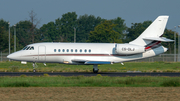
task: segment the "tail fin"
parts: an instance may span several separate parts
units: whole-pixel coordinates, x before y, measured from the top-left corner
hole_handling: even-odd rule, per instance
[[[164,31],[165,28],[168,20],[169,16],[158,16],[160,17],[156,18],[156,20],[143,32],[139,37],[134,40],[130,42],[129,43],[129,44],[133,44],[143,46],[145,46],[149,44],[154,41],[163,41],[165,42],[174,41],[169,39],[164,38],[160,37],[163,35]]]

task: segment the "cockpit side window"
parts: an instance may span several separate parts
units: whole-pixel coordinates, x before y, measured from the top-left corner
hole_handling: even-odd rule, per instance
[[[22,49],[23,50],[34,50],[34,46],[27,46]]]
[[[27,48],[25,49],[28,50],[29,50],[30,46]]]
[[[22,49],[25,50],[26,50],[27,46]]]
[[[34,49],[33,45],[30,49],[30,50],[34,50]]]

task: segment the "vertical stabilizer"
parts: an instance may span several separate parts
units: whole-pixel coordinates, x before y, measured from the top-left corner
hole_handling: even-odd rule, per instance
[[[129,44],[133,44],[137,45],[144,46],[152,42],[154,40],[145,40],[148,38],[159,38],[164,32],[164,30],[166,26],[169,16],[160,16],[158,17],[157,17],[155,21],[142,33],[139,37],[134,40],[130,42],[129,43]]]

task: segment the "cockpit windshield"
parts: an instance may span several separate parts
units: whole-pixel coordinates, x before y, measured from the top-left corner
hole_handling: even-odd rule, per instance
[[[24,50],[34,50],[34,46],[27,46],[22,49]]]

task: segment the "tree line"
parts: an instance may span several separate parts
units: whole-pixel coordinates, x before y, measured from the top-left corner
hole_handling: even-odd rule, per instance
[[[104,19],[100,17],[96,17],[93,15],[86,15],[88,14],[78,16],[75,12],[69,12],[64,14],[60,17],[56,19],[55,20],[43,25],[39,28],[37,28],[39,21],[36,17],[36,15],[32,10],[29,14],[29,20],[20,21],[15,25],[17,26],[10,26],[10,30],[11,48],[11,52],[13,52],[14,46],[14,28],[16,28],[16,50],[20,50],[27,45],[32,43],[43,42],[74,42],[74,29],[76,32],[76,42],[84,42],[105,43],[126,43],[131,41],[138,37],[152,22],[153,21],[145,21],[142,23],[132,23],[131,27],[129,28],[125,25],[125,20],[120,17],[115,18],[110,20]],[[8,21],[4,21],[3,19],[0,19],[0,51],[4,52],[8,52],[9,42],[8,36],[9,26]],[[167,29],[166,29],[163,36],[172,39],[174,39],[174,31]],[[163,43],[165,46],[169,48],[169,53],[173,53],[173,43]]]

